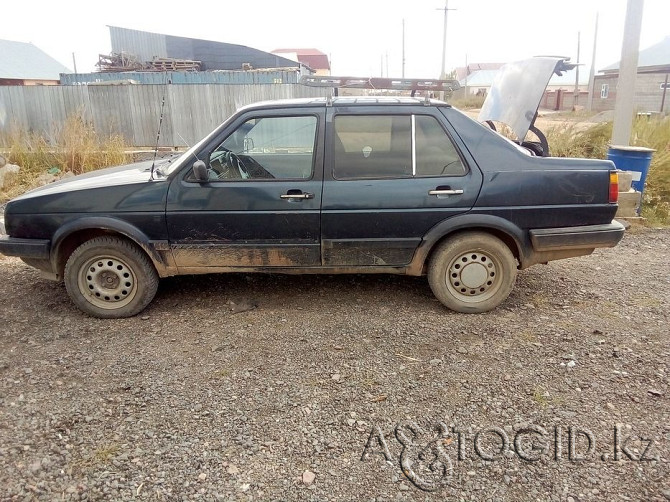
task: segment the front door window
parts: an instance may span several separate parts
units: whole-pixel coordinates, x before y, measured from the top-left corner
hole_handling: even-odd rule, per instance
[[[314,167],[314,156],[317,122],[317,118],[313,116],[298,116],[294,117],[260,117],[247,120],[231,134],[211,153],[208,164],[209,181],[278,180],[304,180],[312,178]]]

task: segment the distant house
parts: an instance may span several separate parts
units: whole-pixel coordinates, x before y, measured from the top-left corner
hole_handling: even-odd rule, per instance
[[[311,48],[309,49],[277,49],[272,51],[273,54],[281,54],[282,56],[292,60],[297,61],[313,70],[317,76],[326,76],[330,75],[330,62],[326,54],[316,49]]]
[[[11,85],[59,85],[60,73],[66,73],[71,71],[40,49],[30,43],[5,40],[0,40],[0,85],[6,86]]]
[[[670,81],[669,77],[670,71],[670,35],[660,42],[639,52],[637,75],[635,86],[634,105],[638,112],[645,112],[668,113],[670,109]],[[592,109],[596,111],[613,110],[615,105],[620,63],[617,62],[604,68],[594,79],[594,92],[592,104]]]

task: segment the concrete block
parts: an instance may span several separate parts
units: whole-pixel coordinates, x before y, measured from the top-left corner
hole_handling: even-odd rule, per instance
[[[641,201],[641,192],[638,192],[631,189],[627,192],[619,192],[618,197],[618,202],[619,206],[615,217],[637,217]]]
[[[630,171],[617,170],[618,175],[619,185],[619,192],[629,192],[631,188],[633,179],[633,173]]]

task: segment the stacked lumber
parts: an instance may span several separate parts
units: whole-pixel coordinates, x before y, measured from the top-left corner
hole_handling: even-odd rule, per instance
[[[154,58],[148,65],[147,69],[157,71],[199,71],[200,69],[201,62],[192,60],[169,58]]]
[[[124,52],[119,53],[112,53],[108,55],[104,54],[99,54],[99,60],[96,64],[100,72],[113,72],[136,71],[144,70],[144,66],[137,56]]]

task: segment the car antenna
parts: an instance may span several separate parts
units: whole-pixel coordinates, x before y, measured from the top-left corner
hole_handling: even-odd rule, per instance
[[[160,110],[160,115],[156,143],[155,147],[153,160],[150,172],[150,181],[154,181],[155,164],[157,156],[162,125],[164,113],[165,98],[167,91],[167,86],[169,82],[168,77],[167,70],[165,73],[164,88],[164,92],[163,92]]]
[[[176,132],[177,135],[182,141],[186,146],[186,147],[190,149],[191,145],[187,142],[179,132]],[[193,151],[192,154],[196,161],[200,160],[195,154]]]

